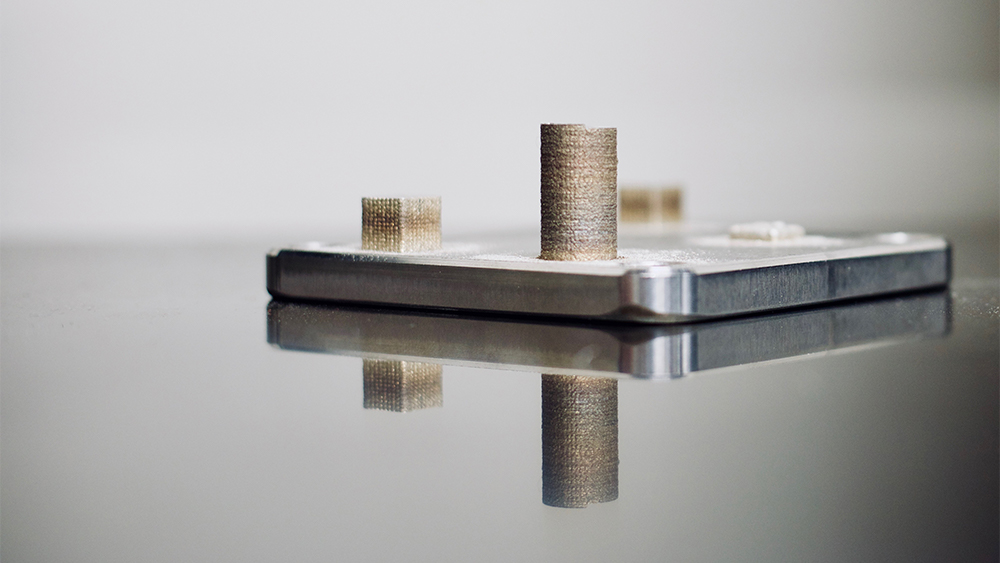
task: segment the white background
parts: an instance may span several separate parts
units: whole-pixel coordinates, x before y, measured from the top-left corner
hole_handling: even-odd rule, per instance
[[[940,0],[573,2],[344,2],[197,0],[142,2],[119,0],[5,0],[0,17],[0,181],[0,235],[5,239],[168,239],[273,238],[274,243],[355,236],[364,195],[442,195],[445,233],[538,224],[538,125],[544,121],[618,127],[620,183],[684,183],[689,218],[724,220],[780,219],[841,228],[877,223],[887,229],[918,229],[931,224],[997,224],[998,204],[998,13],[996,1]]]

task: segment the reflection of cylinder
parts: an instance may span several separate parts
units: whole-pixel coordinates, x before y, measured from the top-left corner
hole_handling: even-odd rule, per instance
[[[425,408],[443,406],[442,384],[442,366],[438,364],[389,360],[374,360],[364,359],[363,363],[364,385],[364,408],[403,412]]]
[[[615,128],[589,129],[582,125],[542,124],[541,129],[541,258],[549,260],[605,260],[617,258],[617,137]]]
[[[614,501],[618,496],[618,403],[616,379],[542,374],[542,500],[545,505],[568,508],[584,508],[588,503]]]

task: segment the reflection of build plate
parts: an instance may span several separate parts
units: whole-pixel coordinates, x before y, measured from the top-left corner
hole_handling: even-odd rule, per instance
[[[903,233],[848,237],[806,236],[784,241],[731,240],[726,234],[693,234],[651,231],[619,237],[619,259],[606,261],[566,262],[538,260],[537,235],[505,236],[462,244],[445,244],[443,250],[417,253],[395,253],[360,250],[359,246],[310,244],[273,252],[267,258],[267,290],[275,297],[516,314],[550,315],[648,322],[674,322],[762,311],[946,285],[949,279],[949,246],[941,237]]]
[[[395,360],[404,360],[577,375],[628,375],[645,378],[682,376],[692,372],[855,347],[946,335],[949,325],[949,295],[942,291],[875,299],[787,312],[684,325],[574,324],[527,322],[496,318],[422,314],[410,311],[272,301],[268,308],[268,342],[287,349]]]

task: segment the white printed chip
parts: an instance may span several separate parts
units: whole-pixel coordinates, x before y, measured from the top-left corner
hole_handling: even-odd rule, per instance
[[[774,221],[772,222],[763,221],[757,222],[738,224],[731,226],[729,230],[729,237],[735,239],[770,241],[795,239],[805,235],[805,231],[803,227],[799,225],[786,223],[782,221]]]

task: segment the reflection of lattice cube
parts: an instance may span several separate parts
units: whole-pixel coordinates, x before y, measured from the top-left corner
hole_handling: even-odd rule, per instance
[[[654,189],[621,187],[619,191],[620,202],[619,206],[622,223],[650,223],[679,221],[682,217],[682,189],[676,188]]]
[[[441,249],[441,197],[432,198],[362,198],[362,249],[392,252],[415,252]]]
[[[364,359],[363,363],[364,385],[364,408],[402,412],[442,406],[443,402],[442,383],[442,366],[438,364],[389,360],[374,360]]]
[[[543,374],[542,379],[542,473],[543,503],[550,506],[570,508],[581,508],[593,503],[612,501],[618,498],[618,400],[616,379]]]

